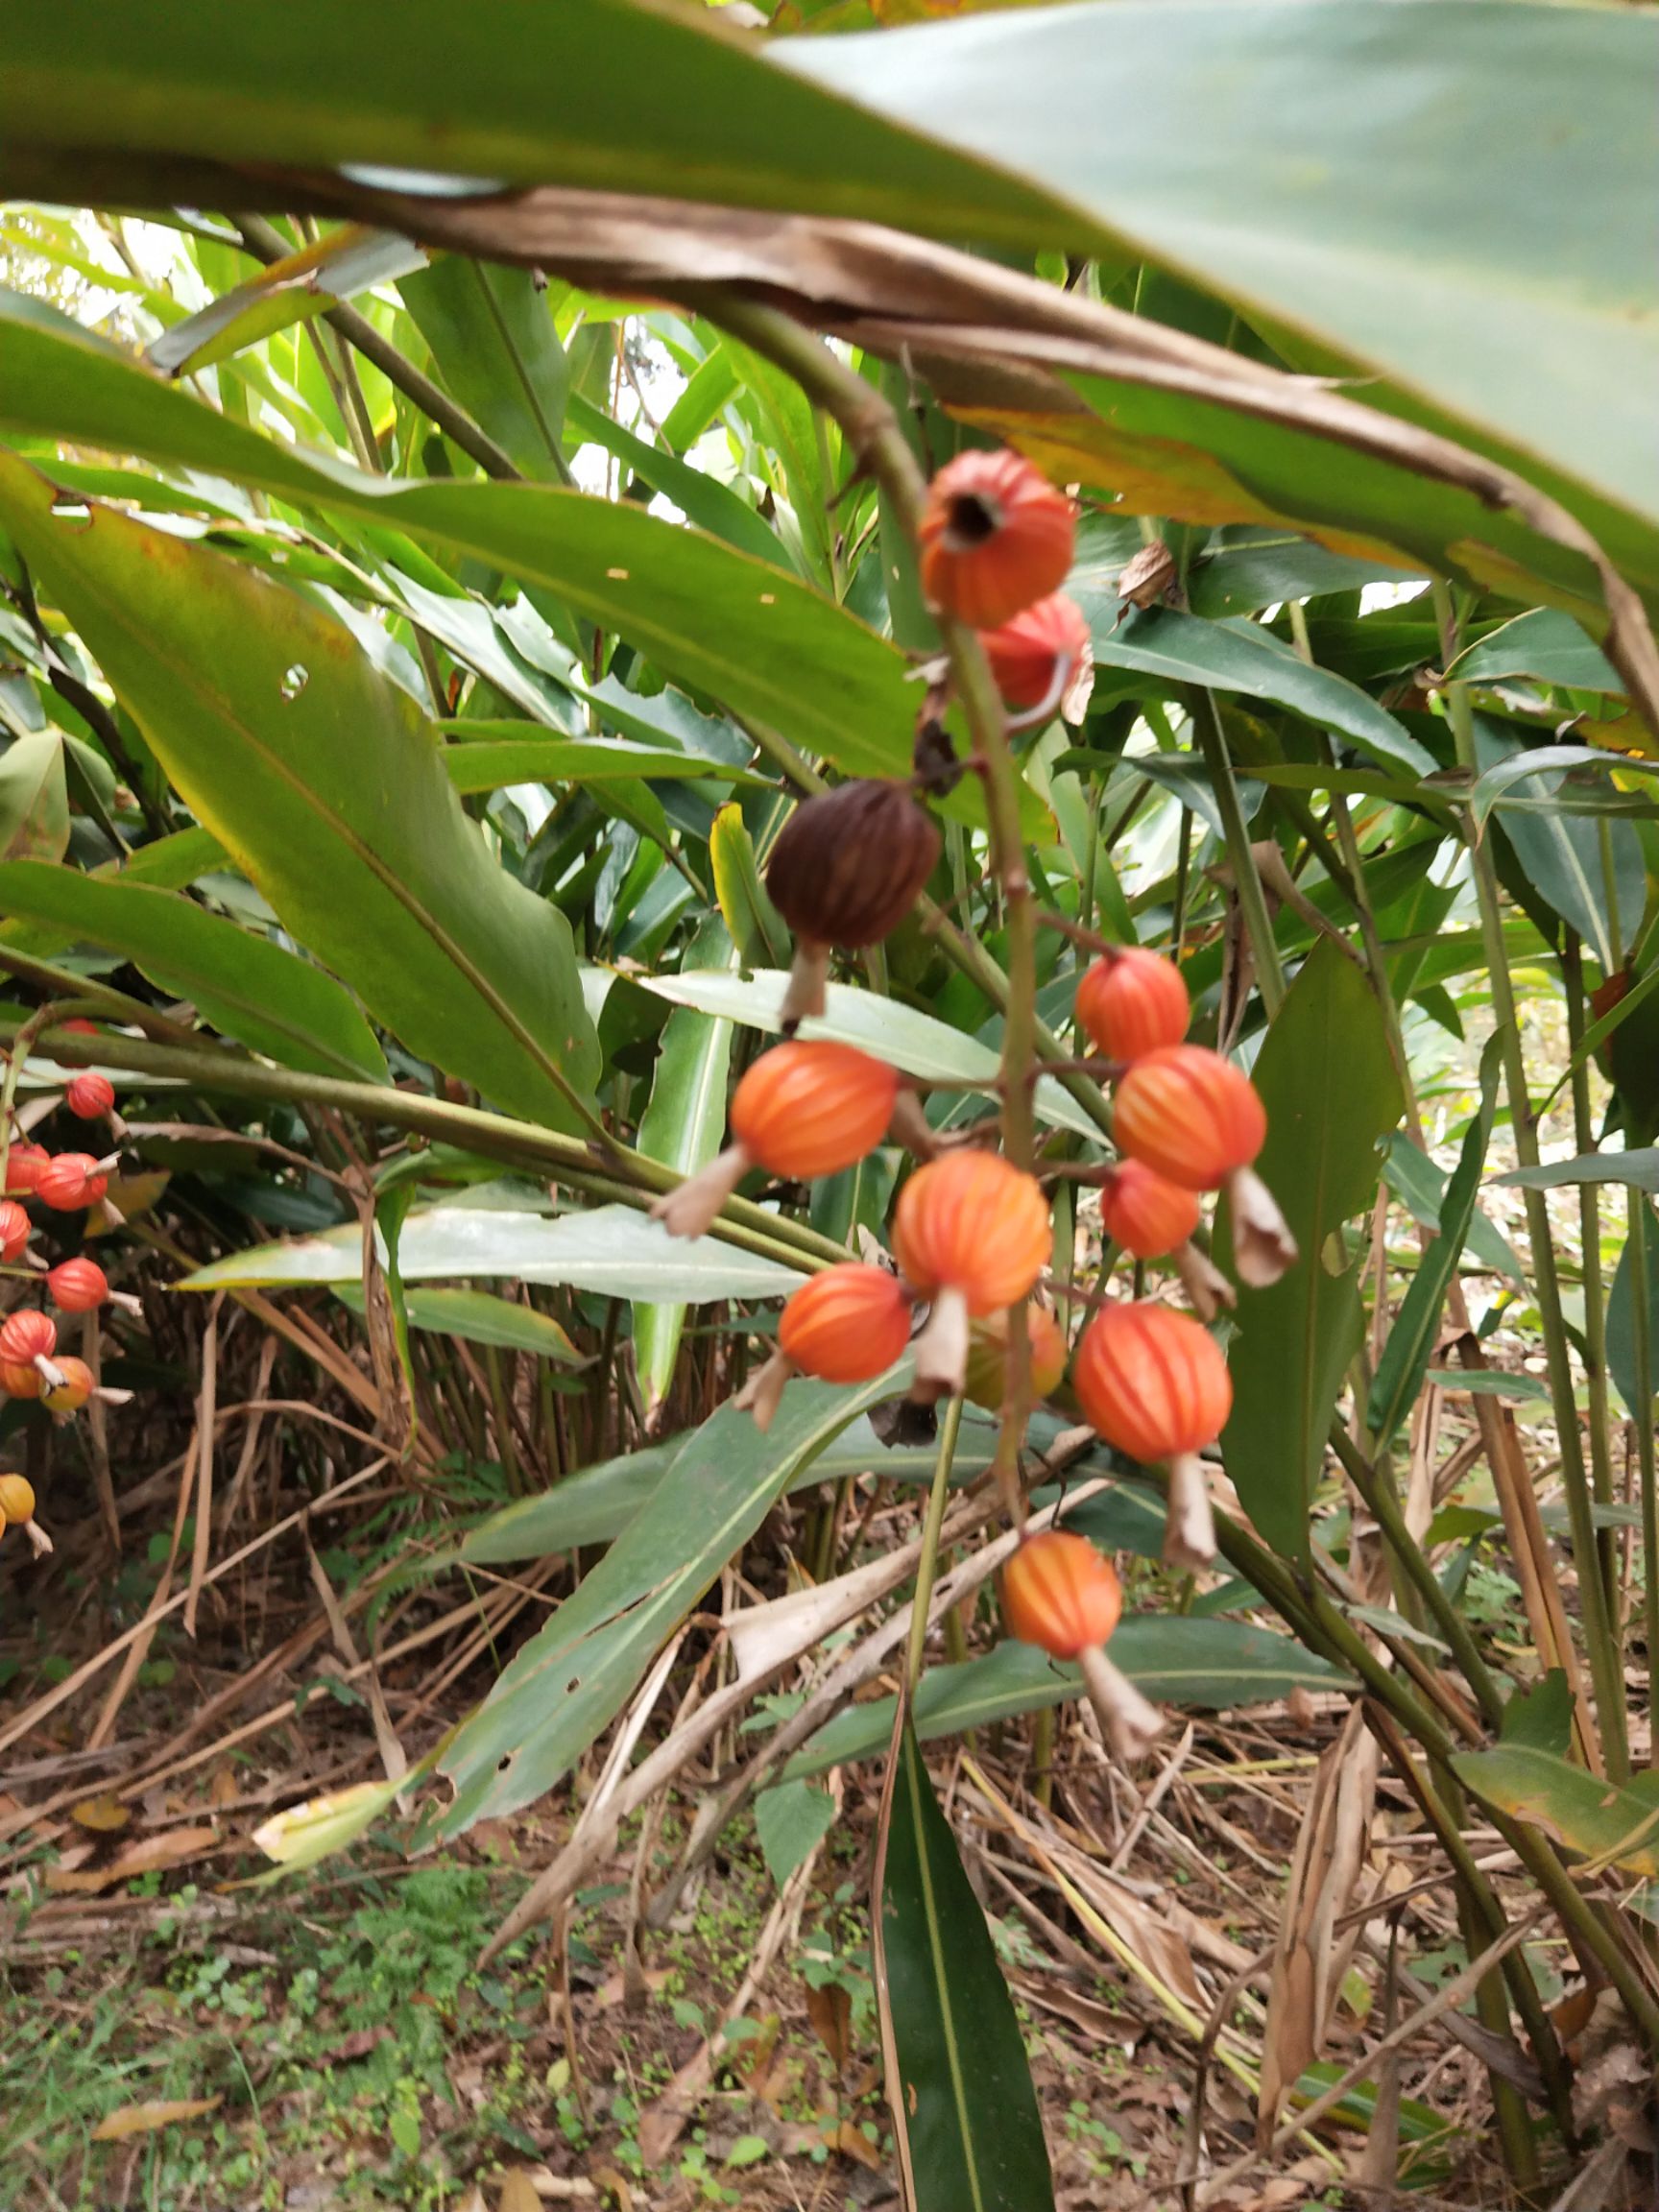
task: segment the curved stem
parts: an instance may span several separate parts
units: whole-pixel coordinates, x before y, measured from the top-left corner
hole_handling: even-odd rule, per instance
[[[923,1533],[906,1650],[905,1683],[912,1699],[923,1671],[929,1612],[950,1477],[962,1419],[964,1400],[959,1394],[950,1401],[940,1426],[938,1454]]]

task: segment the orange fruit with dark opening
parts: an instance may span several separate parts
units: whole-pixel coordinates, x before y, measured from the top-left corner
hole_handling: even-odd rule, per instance
[[[928,604],[979,629],[994,629],[1059,589],[1071,565],[1076,517],[1071,503],[1031,462],[1010,451],[970,450],[948,463],[933,478],[918,533],[920,579]]]

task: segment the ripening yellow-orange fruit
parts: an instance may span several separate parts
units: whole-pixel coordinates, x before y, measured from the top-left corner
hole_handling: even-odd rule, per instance
[[[1002,1573],[1001,1599],[1004,1623],[1014,1639],[1036,1646],[1061,1660],[1075,1660],[1085,1649],[1104,1647],[1116,1629],[1121,1613],[1122,1589],[1114,1566],[1084,1537],[1069,1531],[1048,1529],[1021,1542]]]
[[[39,1393],[42,1403],[55,1413],[64,1415],[78,1411],[93,1394],[94,1379],[86,1363],[73,1356],[64,1356],[56,1362],[62,1377],[61,1383],[45,1385]]]
[[[1179,1045],[1188,1033],[1191,1007],[1186,983],[1176,964],[1142,946],[1118,949],[1093,963],[1079,983],[1074,1006],[1079,1021],[1098,1049],[1112,1060],[1133,1062],[1159,1048]]]
[[[1244,1071],[1217,1053],[1188,1044],[1155,1049],[1133,1062],[1117,1088],[1113,1134],[1120,1151],[1174,1182],[1194,1190],[1219,1188],[1234,1171],[1254,1162],[1266,1137],[1266,1116],[1261,1098]]]
[[[899,1279],[883,1267],[849,1262],[829,1267],[808,1280],[784,1305],[779,1327],[778,1344],[794,1367],[806,1374],[834,1383],[874,1380],[902,1357],[909,1340],[912,1303]]]
[[[1009,1382],[1008,1310],[1000,1309],[972,1323],[966,1376],[965,1393],[971,1402],[992,1411],[1003,1405]],[[1040,1403],[1056,1389],[1064,1374],[1069,1354],[1065,1333],[1054,1310],[1032,1300],[1026,1306],[1032,1399]]]
[[[1072,504],[1033,464],[1012,451],[974,449],[960,454],[934,475],[918,531],[919,569],[924,594],[930,605],[979,629],[994,629],[1059,589],[1072,563],[1076,516]]]
[[[1137,1159],[1119,1160],[1099,1188],[1102,1224],[1107,1238],[1139,1260],[1159,1259],[1175,1251],[1191,1238],[1201,1217],[1198,1192],[1174,1183]]]
[[[22,1475],[14,1473],[0,1474],[0,1518],[6,1525],[22,1526],[34,1518],[36,1501],[33,1486]]]
[[[1106,1442],[1137,1461],[1150,1464],[1194,1454],[1217,1438],[1231,1410],[1232,1385],[1224,1356],[1209,1332],[1190,1315],[1160,1304],[1137,1302],[1106,1306],[1092,1318],[1081,1339],[1073,1365],[1073,1385],[1085,1417]]]

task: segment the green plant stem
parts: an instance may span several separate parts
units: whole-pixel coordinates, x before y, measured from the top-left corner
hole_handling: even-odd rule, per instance
[[[1586,1471],[1546,1193],[1527,1188],[1524,1196],[1572,1536],[1586,1645],[1609,1779],[1620,1784],[1628,1777],[1629,1762],[1622,1656],[1612,1630],[1600,1571],[1590,1485]],[[1505,1079],[1516,1154],[1521,1166],[1536,1167],[1540,1158],[1514,996],[1504,950],[1497,879],[1490,850],[1473,820],[1465,816],[1465,835],[1470,853],[1496,1019],[1503,1034]],[[1453,681],[1444,689],[1458,763],[1474,778],[1479,769],[1467,685]],[[1457,642],[1449,589],[1437,581],[1433,588],[1448,661]]]
[[[950,1399],[941,1419],[935,1470],[925,1520],[906,1649],[905,1680],[908,1696],[913,1698],[924,1669],[929,1609],[938,1565],[938,1550],[949,1496],[950,1482],[962,1419],[964,1401],[960,1394]]]
[[[520,471],[481,427],[356,309],[343,301],[325,311],[324,319],[490,476],[501,480],[518,480]],[[266,266],[288,256],[293,250],[266,220],[252,214],[238,218],[237,228],[248,252]]]
[[[1423,1602],[1425,1610],[1451,1649],[1487,1724],[1495,1730],[1501,1723],[1505,1703],[1464,1619],[1446,1593],[1426,1555],[1410,1534],[1390,1482],[1368,1462],[1339,1424],[1333,1424],[1330,1439],[1366,1507],[1376,1519],[1392,1554],[1399,1561]]]
[[[1587,1182],[1578,1187],[1584,1312],[1584,1346],[1589,1403],[1588,1416],[1592,1487],[1598,1503],[1608,1507],[1614,1501],[1605,1330],[1605,1297],[1600,1250],[1602,1185]],[[1591,1099],[1588,1061],[1578,1054],[1587,1022],[1580,943],[1575,931],[1566,931],[1562,966],[1566,996],[1570,1048],[1575,1058],[1572,1086],[1575,1149],[1582,1156],[1598,1149]],[[1620,1610],[1617,1532],[1609,1526],[1599,1530],[1598,1556],[1608,1617],[1617,1623]]]
[[[1256,984],[1270,1021],[1277,1014],[1286,991],[1277,944],[1252,851],[1219,712],[1212,690],[1194,685],[1187,693],[1193,727],[1209,774],[1222,823],[1224,842],[1257,973]]]
[[[1647,1251],[1648,1212],[1646,1194],[1632,1184],[1627,1190],[1627,1272],[1631,1295],[1635,1406],[1630,1408],[1637,1449],[1644,1548],[1644,1618],[1649,1664],[1659,1652],[1659,1489],[1655,1480],[1655,1443],[1652,1414],[1653,1389],[1651,1319]],[[1649,1766],[1659,1767],[1659,1730],[1655,1730],[1649,1756]]]
[[[589,1192],[643,1210],[681,1180],[672,1170],[618,1144],[604,1155],[582,1140],[495,1114],[393,1088],[276,1068],[227,1050],[161,1046],[107,1034],[91,1037],[48,1027],[53,1061],[73,1068],[105,1065],[194,1084],[204,1090],[299,1105],[325,1104],[371,1124],[395,1127],[537,1171]],[[845,1249],[812,1230],[743,1199],[729,1201],[710,1232],[725,1241],[799,1268],[814,1269],[846,1261]],[[30,1024],[0,1011],[0,1049]]]

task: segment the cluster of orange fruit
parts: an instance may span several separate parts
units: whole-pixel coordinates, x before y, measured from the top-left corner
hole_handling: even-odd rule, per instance
[[[938,1149],[915,1097],[889,1065],[847,1044],[794,1039],[800,1021],[823,1013],[830,950],[876,944],[908,914],[939,856],[938,830],[903,784],[862,779],[803,802],[777,841],[766,873],[769,892],[797,937],[797,961],[782,1011],[786,1040],[750,1067],[733,1094],[729,1149],[657,1206],[672,1234],[701,1235],[751,1167],[805,1181],[851,1167],[890,1138],[923,1156],[901,1189],[890,1227],[894,1267],[850,1262],[826,1267],[784,1304],[775,1354],[742,1396],[764,1427],[795,1373],[843,1384],[877,1379],[912,1348],[919,1398],[968,1391],[981,1402],[1002,1402],[1008,1310],[1026,1305],[1033,1395],[1049,1396],[1066,1371],[1067,1336],[1049,1307],[1034,1299],[1052,1249],[1049,1203],[1037,1178],[993,1151]],[[1270,1283],[1296,1256],[1281,1214],[1252,1167],[1266,1137],[1266,1115],[1249,1077],[1220,1054],[1188,1043],[1190,994],[1175,963],[1139,946],[1108,949],[1080,979],[1075,1011],[1114,1082],[1117,1163],[1100,1175],[1105,1236],[1139,1261],[1171,1257],[1206,1320],[1234,1292],[1192,1243],[1205,1190],[1227,1194],[1236,1271],[1246,1283]],[[1019,455],[974,451],[961,455],[936,475],[919,535],[921,582],[934,608],[980,630],[997,685],[1009,705],[1051,711],[1088,659],[1091,636],[1083,613],[1058,590],[1073,559],[1072,504]],[[1169,1471],[1166,1559],[1190,1568],[1214,1560],[1215,1532],[1200,1454],[1217,1440],[1231,1408],[1231,1382],[1220,1346],[1197,1318],[1161,1303],[1097,1302],[1071,1358],[1072,1390],[1091,1427],[1118,1453]],[[1084,1664],[1120,1752],[1144,1748],[1158,1716],[1101,1657],[1122,1601],[1114,1567],[1081,1536],[1051,1529],[1021,1543],[1004,1573],[1004,1613],[1012,1634]],[[915,1309],[925,1301],[927,1318],[912,1343]]]
[[[104,1269],[87,1255],[76,1255],[48,1267],[30,1248],[36,1226],[23,1202],[33,1199],[54,1214],[77,1213],[105,1199],[115,1159],[78,1151],[51,1153],[38,1143],[15,1137],[5,1149],[4,1196],[0,1198],[0,1265],[12,1272],[27,1270],[38,1279],[52,1304],[62,1313],[87,1313],[115,1302],[135,1307],[138,1302],[111,1289]],[[58,1327],[51,1314],[36,1306],[21,1306],[0,1319],[0,1388],[9,1398],[39,1401],[58,1420],[68,1421],[93,1397],[122,1403],[131,1393],[102,1387],[85,1360],[58,1350]],[[50,1541],[36,1520],[34,1490],[20,1475],[0,1473],[0,1534],[10,1525],[23,1525],[37,1551],[50,1551]],[[85,1121],[112,1120],[115,1096],[108,1078],[94,1070],[76,1074],[65,1087],[64,1103],[70,1113]],[[90,1032],[89,1022],[67,1025]]]

